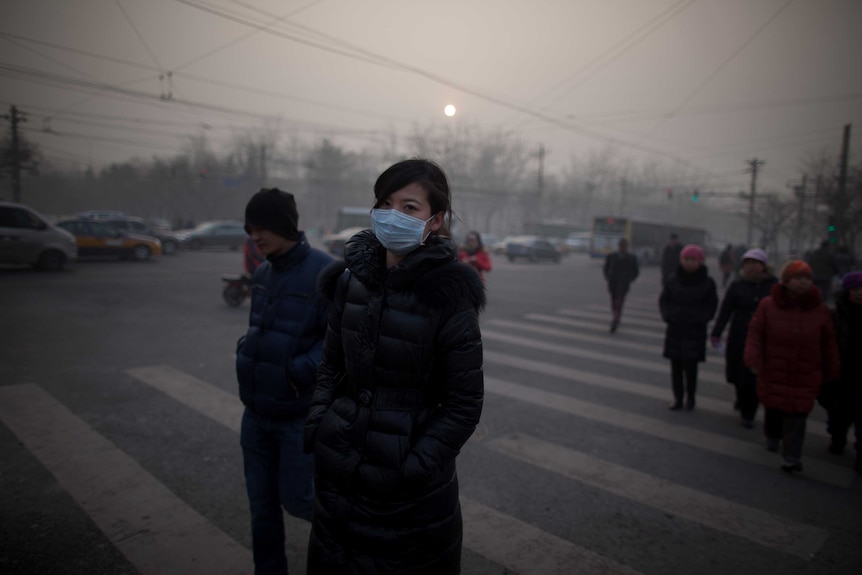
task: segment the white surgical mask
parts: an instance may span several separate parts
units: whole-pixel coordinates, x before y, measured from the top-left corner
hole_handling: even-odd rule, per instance
[[[423,235],[426,223],[434,218],[433,214],[427,221],[405,214],[397,209],[372,209],[371,213],[373,230],[379,242],[389,251],[398,255],[404,255],[422,245],[429,234]]]

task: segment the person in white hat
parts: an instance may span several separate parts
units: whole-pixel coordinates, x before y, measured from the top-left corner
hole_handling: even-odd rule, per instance
[[[772,285],[778,281],[769,269],[767,253],[761,249],[751,249],[744,253],[740,277],[732,282],[724,296],[717,319],[711,333],[711,345],[719,349],[723,332],[729,321],[730,327],[725,350],[725,376],[728,383],[735,386],[736,396],[734,407],[739,410],[743,427],[752,428],[759,403],[756,391],[756,376],[744,364],[743,359],[748,325],[761,299],[769,295]]]

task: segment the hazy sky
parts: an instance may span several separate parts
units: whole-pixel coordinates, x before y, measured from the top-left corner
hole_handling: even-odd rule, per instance
[[[515,132],[532,147],[546,146],[546,169],[553,172],[568,164],[572,155],[614,144],[623,155],[684,162],[708,173],[717,190],[747,188],[746,159],[764,159],[763,184],[782,189],[799,174],[799,159],[825,146],[838,154],[844,124],[853,123],[857,154],[862,126],[862,0],[0,0],[0,104],[5,114],[13,103],[28,115],[26,138],[39,144],[50,159],[81,165],[180,152],[186,135],[205,131],[216,142],[249,128],[276,127],[310,141],[326,136],[349,149],[377,145],[391,133],[406,135],[413,127],[452,121]],[[446,103],[458,107],[453,119],[442,114]]]

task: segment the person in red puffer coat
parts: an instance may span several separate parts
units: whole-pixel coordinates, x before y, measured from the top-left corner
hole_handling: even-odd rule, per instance
[[[485,249],[479,233],[475,231],[472,231],[467,234],[464,245],[460,250],[458,255],[459,260],[471,266],[476,270],[483,282],[485,281],[485,273],[491,271],[492,267],[490,256]]]
[[[793,260],[784,265],[781,275],[781,282],[772,286],[771,295],[761,300],[749,325],[743,362],[757,375],[757,394],[766,411],[764,427],[768,448],[775,452],[782,441],[783,470],[789,472],[802,471],[801,455],[807,417],[812,409],[825,378],[830,380],[837,379],[839,374],[839,358],[833,322],[818,288],[813,285],[813,275],[810,266],[801,260]]]

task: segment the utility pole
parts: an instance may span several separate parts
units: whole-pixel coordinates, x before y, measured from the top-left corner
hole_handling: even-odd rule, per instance
[[[754,158],[747,162],[749,166],[749,170],[752,174],[749,198],[748,231],[747,229],[747,247],[751,249],[753,238],[753,225],[754,209],[756,193],[756,185],[757,175],[759,167],[764,165],[765,161]]]
[[[832,209],[832,215],[838,226],[838,236],[842,242],[846,238],[848,223],[846,219],[846,212],[850,202],[846,192],[847,176],[847,168],[850,143],[851,125],[847,123],[844,127],[840,160],[837,195],[837,202],[833,202]]]
[[[627,186],[627,181],[624,176],[620,181],[620,193],[621,195],[619,212],[620,216],[623,216],[626,202]]]
[[[21,186],[20,177],[21,165],[20,142],[18,131],[18,123],[27,120],[18,114],[17,108],[14,105],[10,107],[10,113],[1,117],[10,121],[10,130],[11,132],[10,145],[7,156],[11,173],[11,183],[13,202],[20,203],[21,199]]]
[[[538,155],[539,164],[538,167],[537,192],[537,196],[540,201],[543,195],[544,179],[544,168],[545,148],[543,144],[540,144]]]
[[[803,249],[803,216],[805,196],[807,192],[807,174],[803,174],[801,184],[793,187],[796,196],[798,201],[798,208],[796,226],[796,231],[794,251],[796,252],[796,257],[802,257]]]
[[[266,148],[266,144],[261,142],[260,149],[260,181],[260,188],[265,187],[267,182],[267,171]]]

